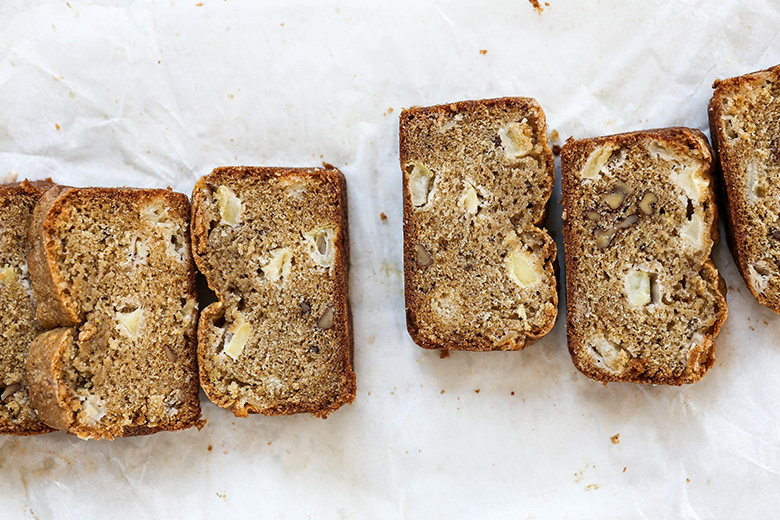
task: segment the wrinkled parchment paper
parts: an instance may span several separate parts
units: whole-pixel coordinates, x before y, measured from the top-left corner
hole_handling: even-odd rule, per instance
[[[616,384],[605,387],[577,373],[566,350],[563,306],[555,329],[542,341],[519,353],[452,353],[448,358],[415,347],[406,332],[402,288],[400,173],[397,161],[397,118],[402,107],[508,95],[536,96],[562,139],[673,125],[706,128],[706,108],[713,80],[780,64],[780,7],[775,1],[550,1],[540,15],[526,0],[433,2],[401,0],[287,1],[188,0],[142,1],[8,1],[0,5],[0,172],[76,185],[171,187],[189,194],[197,178],[219,165],[318,166],[323,160],[338,166],[348,178],[352,245],[351,298],[354,316],[358,398],[325,421],[307,416],[238,418],[204,400],[205,429],[104,442],[85,441],[60,433],[30,438],[0,437],[0,518],[8,518],[462,518],[653,518],[771,518],[780,498],[780,318],[756,303],[745,287],[723,242],[714,257],[728,284],[730,313],[719,339],[716,365],[700,383],[680,388]],[[561,246],[559,187],[547,223]]]

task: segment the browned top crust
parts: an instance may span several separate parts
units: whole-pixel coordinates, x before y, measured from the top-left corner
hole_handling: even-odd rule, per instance
[[[223,167],[200,179],[193,190],[193,243],[196,262],[220,301],[203,310],[199,328],[199,352],[201,384],[210,400],[240,416],[258,412],[267,415],[310,413],[322,418],[354,399],[356,389],[351,357],[353,340],[348,294],[349,240],[345,176],[335,168]]]
[[[729,245],[738,267],[749,289],[759,302],[780,314],[780,190],[780,65],[742,76],[717,81],[709,107],[709,122],[714,144],[720,156],[720,172],[727,224]]]
[[[710,258],[712,246],[718,241],[717,212],[711,175],[713,157],[703,133],[687,128],[666,128],[578,140],[569,139],[562,150],[562,194],[566,274],[568,346],[576,367],[586,375],[604,383],[615,381],[678,385],[698,381],[714,363],[714,341],[726,316],[725,286]]]
[[[37,206],[30,229],[31,250],[28,259],[39,319],[46,328],[62,327],[37,337],[29,349],[28,376],[33,385],[31,393],[34,405],[43,421],[53,428],[64,429],[85,438],[109,438],[200,426],[195,337],[197,302],[194,287],[194,271],[189,242],[189,202],[185,195],[166,190],[55,187],[48,191]]]
[[[519,350],[539,339],[553,327],[557,313],[557,287],[554,269],[556,252],[554,242],[541,227],[553,185],[553,156],[548,145],[544,112],[534,99],[515,97],[453,103],[428,107],[415,107],[404,110],[399,120],[400,162],[403,175],[404,231],[404,267],[407,325],[411,337],[420,347],[465,350]]]
[[[26,369],[26,361],[29,345],[42,328],[34,319],[34,302],[29,291],[29,274],[26,260],[27,248],[27,233],[35,204],[52,181],[24,181],[0,186],[0,231],[0,301],[3,311],[0,321],[0,406],[0,434],[28,435],[50,432],[50,428],[40,421],[30,401]]]

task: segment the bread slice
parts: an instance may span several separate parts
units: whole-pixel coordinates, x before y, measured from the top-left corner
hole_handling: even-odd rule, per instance
[[[483,351],[523,349],[550,331],[557,316],[556,246],[542,226],[554,181],[554,160],[547,142],[545,115],[536,101],[530,98],[503,98],[406,109],[400,116],[400,160],[403,176],[404,234],[404,264],[407,328],[414,342],[424,348]]]
[[[710,130],[719,155],[725,197],[729,244],[737,265],[749,289],[759,302],[780,314],[780,65],[767,70],[716,82],[714,93],[709,106]]]
[[[3,311],[0,317],[0,433],[22,435],[45,433],[53,431],[39,419],[30,401],[27,381],[26,364],[30,343],[44,330],[35,319],[35,306],[30,286],[30,278],[26,259],[28,241],[27,236],[35,205],[50,184],[24,181],[20,183],[0,186],[0,234],[0,305]]]
[[[711,259],[711,249],[718,239],[717,212],[711,175],[712,155],[705,136],[696,129],[671,128],[568,141],[561,152],[566,285],[568,346],[575,366],[586,375],[604,383],[615,381],[678,385],[698,381],[714,363],[715,339],[726,316],[725,286]]]
[[[347,289],[349,263],[346,179],[333,167],[308,169],[223,167],[198,180],[193,193],[193,249],[198,266],[219,299],[202,311],[197,338],[201,384],[209,399],[240,417],[253,413],[276,415],[306,412],[322,418],[355,398],[355,375],[352,369],[352,331]]]
[[[32,402],[42,420],[52,428],[66,430],[83,438],[108,438],[182,429],[201,424],[195,341],[197,309],[189,234],[189,203],[185,195],[166,190],[55,187],[46,192],[36,207],[30,232],[31,249],[28,258],[39,323],[49,331],[38,336],[30,347],[27,368]]]

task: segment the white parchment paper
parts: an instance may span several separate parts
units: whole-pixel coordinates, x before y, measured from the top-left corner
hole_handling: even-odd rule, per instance
[[[576,372],[566,351],[563,305],[556,327],[544,340],[520,353],[454,353],[445,358],[414,346],[405,330],[401,253],[402,231],[396,119],[402,107],[510,95],[536,96],[561,139],[675,125],[706,128],[706,108],[713,80],[780,64],[780,7],[776,1],[551,0],[540,15],[526,0],[429,2],[404,0],[285,1],[190,0],[140,1],[3,1],[0,5],[0,172],[76,185],[169,186],[189,194],[197,178],[219,165],[315,166],[327,160],[348,176],[352,246],[351,298],[354,316],[358,399],[324,421],[308,416],[238,418],[204,400],[205,429],[89,443],[61,433],[28,438],[0,437],[0,518],[413,518],[653,518],[773,518],[780,501],[780,317],[757,304],[746,289],[724,244],[717,247],[714,258],[729,286],[729,316],[719,338],[716,365],[700,383],[679,388],[616,384],[605,387]],[[558,187],[547,223],[561,246]]]

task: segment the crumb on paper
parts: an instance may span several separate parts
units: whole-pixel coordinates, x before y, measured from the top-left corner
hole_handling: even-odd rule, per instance
[[[449,357],[450,355],[450,351],[448,350],[440,350],[439,353],[440,359],[444,359]]]
[[[585,487],[585,491],[589,491],[598,490],[601,486],[598,484],[591,484]]]
[[[475,389],[474,392],[478,394],[480,393],[480,389]]]
[[[60,125],[55,123],[56,130],[60,130],[61,128],[61,126]]]
[[[583,472],[581,471],[574,473],[575,479],[575,483],[577,483],[581,482],[584,478]]]
[[[690,483],[690,479],[688,478],[686,478],[686,483]]]
[[[200,7],[204,5],[204,3],[202,2],[198,2],[200,3],[196,3],[195,6]]]
[[[628,467],[624,467],[623,469],[623,473],[625,473],[627,468]]]
[[[208,445],[207,450],[207,451],[211,452],[213,450],[213,446],[212,445]]]
[[[387,219],[387,217],[385,213],[383,212],[381,213],[380,214],[380,218],[382,222],[385,222]]]
[[[620,443],[620,435],[619,433],[611,437],[611,442],[616,445]]]
[[[234,95],[232,93],[228,93],[227,96],[230,99],[234,99]]]
[[[282,22],[281,21],[280,26],[284,27],[282,26],[285,26],[285,24],[286,23]]]
[[[559,156],[561,151],[561,149],[560,145],[556,144],[555,143],[552,147],[552,152],[554,156]]]
[[[543,10],[538,0],[529,0],[530,3],[537,12],[537,13],[542,14]]]
[[[480,49],[479,52],[482,55],[486,55],[488,51],[485,49]]]
[[[550,140],[556,143],[558,143],[560,141],[560,137],[559,132],[555,129],[553,129],[550,134]]]
[[[441,395],[445,394],[445,390],[443,388],[440,392],[440,396]]]
[[[385,115],[386,116],[393,113],[393,111],[394,111],[392,107],[389,107],[385,112],[384,116]]]
[[[513,392],[512,390],[510,393],[511,396],[514,396],[515,394],[514,390]]]
[[[270,446],[272,443],[272,441],[267,441],[269,442],[266,444]]]

